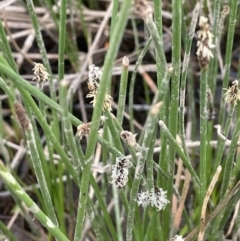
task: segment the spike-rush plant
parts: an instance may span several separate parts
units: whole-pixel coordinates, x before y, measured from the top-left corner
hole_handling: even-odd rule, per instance
[[[32,79],[31,83],[21,74],[12,43],[16,46],[16,41],[11,33],[8,15],[0,15],[0,165],[0,193],[0,208],[2,215],[16,215],[23,221],[22,231],[37,240],[56,240],[61,241],[74,240],[155,241],[226,240],[236,240],[239,234],[240,162],[240,115],[239,62],[235,76],[231,64],[237,18],[238,0],[224,2],[217,0],[212,2],[180,0],[164,1],[155,0],[113,1],[104,4],[100,1],[89,1],[87,8],[84,1],[63,0],[57,4],[49,0],[40,1],[39,5],[31,0],[26,0],[26,6],[17,4],[18,10],[26,9],[43,63],[27,59],[31,62]],[[53,74],[45,39],[43,32],[53,37],[58,43],[58,56],[57,75]],[[81,22],[81,30],[88,47],[87,57],[82,64],[78,55],[77,22]],[[20,240],[10,225],[13,221],[6,218],[0,221],[0,234],[7,240]],[[101,67],[95,53],[103,33],[109,38]],[[32,183],[28,183],[14,163],[25,159],[31,171]],[[134,52],[122,58],[120,48],[131,31]],[[48,13],[51,18],[53,28],[58,32],[57,38],[43,26],[42,9]],[[145,118],[138,119],[135,102],[140,97],[146,112]],[[67,58],[76,78],[70,79],[65,64]],[[5,127],[10,125],[16,140],[9,139]],[[90,121],[86,111],[85,100],[93,111]],[[10,197],[12,201],[5,205],[4,195]],[[7,118],[3,108],[8,108],[11,118]],[[73,111],[77,104],[81,117]],[[123,66],[118,68],[119,57]],[[18,52],[24,55],[25,47]],[[4,11],[8,11],[8,6],[3,5]],[[80,105],[75,103],[78,95]],[[96,22],[100,26],[96,31]],[[96,35],[91,32],[94,27]],[[106,10],[103,15],[103,5]],[[135,91],[140,89],[140,95]]]

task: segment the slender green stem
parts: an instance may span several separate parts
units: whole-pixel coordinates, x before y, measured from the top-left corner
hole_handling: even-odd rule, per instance
[[[90,183],[94,191],[99,203],[99,205],[103,213],[104,218],[111,232],[113,237],[115,237],[116,236],[114,227],[109,214],[106,208],[106,206],[103,199],[102,192],[100,192],[99,188],[92,174],[90,176]],[[88,199],[86,210],[87,210],[88,215],[91,219],[92,224],[94,231],[97,234],[95,235],[99,234],[99,237],[102,237],[101,233],[99,233],[99,226],[100,226],[96,219],[96,217],[91,215],[92,211],[91,212],[92,208],[91,204],[92,200],[90,199]],[[78,152],[78,154],[79,154],[82,166],[84,166],[84,160],[85,158],[82,150],[81,147],[78,143],[79,143],[79,139],[76,135],[75,138],[77,144]],[[78,223],[81,220],[77,220]],[[78,226],[79,225],[76,225],[76,229]],[[101,240],[102,238],[101,239],[99,238],[98,240]]]
[[[150,37],[147,41],[143,49],[139,55],[139,56],[133,70],[130,83],[129,90],[129,106],[130,124],[130,129],[133,134],[135,132],[134,129],[133,121],[134,117],[133,111],[134,89],[135,81],[137,73],[138,68],[142,62],[143,59],[149,47],[152,40],[152,37]]]
[[[85,19],[84,20],[83,8],[84,4],[83,6],[83,2],[84,1],[81,0],[77,1],[77,4],[79,12],[79,17],[80,21],[82,24],[82,28],[83,34],[85,38],[86,44],[88,41],[88,32]]]
[[[123,114],[125,107],[125,103],[127,90],[128,74],[129,60],[127,57],[123,57],[122,64],[122,70],[120,83],[120,87],[118,103],[117,115],[117,119],[120,124],[121,125],[122,125],[123,119]]]
[[[5,74],[11,79],[14,84],[18,89],[22,89],[26,90],[39,100],[41,100],[45,104],[55,110],[59,113],[62,113],[62,109],[60,105],[59,105],[54,101],[50,98],[44,94],[38,89],[25,80],[20,76],[14,72],[13,71],[13,70],[5,65],[4,59],[0,56],[0,64],[1,74]],[[77,126],[82,123],[82,122],[72,115],[70,113],[70,117],[73,124]]]
[[[172,0],[172,12],[173,16],[172,23],[172,63],[173,71],[171,83],[171,97],[169,119],[169,129],[173,137],[175,138],[177,133],[178,125],[178,111],[179,95],[180,77],[181,71],[180,73],[181,61],[181,46],[182,38],[181,34],[182,24],[182,1],[178,0]],[[168,191],[167,196],[170,201],[172,200],[173,190],[172,186],[173,182],[175,162],[175,149],[171,144],[169,147],[168,171],[168,176],[169,174],[168,181],[167,189]],[[171,220],[171,205],[167,205],[166,209],[163,214],[163,228],[164,230],[163,239],[166,240],[169,238],[169,232]]]
[[[221,214],[220,214],[223,209],[228,205],[230,201],[236,198],[238,201],[239,199],[240,192],[239,185],[240,187],[240,182],[239,181],[226,197],[225,199],[220,202],[212,213],[207,217],[205,221],[206,223],[210,223],[214,220],[217,215],[219,215],[220,219],[222,219]],[[186,236],[184,240],[187,241],[189,241],[194,240],[194,236],[199,232],[199,227],[196,227]],[[213,241],[217,240],[215,239],[216,235],[213,240],[215,240]],[[223,230],[224,229],[221,230],[221,234]],[[231,214],[231,211],[228,213]],[[219,231],[218,229],[217,233]],[[212,228],[211,225],[210,227]],[[210,240],[212,240],[211,238]],[[218,240],[220,240],[219,238]]]
[[[47,229],[57,240],[62,241],[69,241],[69,239],[60,231],[58,227],[54,225],[54,224],[40,209],[36,204],[27,194],[24,190],[15,179],[10,172],[9,173],[1,161],[0,164],[0,176],[7,186],[9,186],[14,192],[17,197],[20,198],[33,214]]]
[[[163,46],[163,40],[157,29],[156,25],[152,18],[152,16],[145,21],[147,27],[149,31],[151,36],[152,36],[153,42],[154,43],[157,55],[157,56],[159,59],[160,60],[156,63],[159,63],[160,65],[156,67],[160,68],[161,72],[162,79],[163,77],[167,68],[166,59]],[[180,0],[179,2],[181,2]],[[180,22],[181,24],[181,21]],[[179,39],[179,36],[178,37]]]
[[[212,49],[212,50],[214,57],[210,63],[209,64],[209,68],[208,83],[210,88],[213,95],[214,97],[217,84],[216,83],[218,67],[218,48],[219,48],[218,44],[220,41],[221,34],[219,27],[219,21],[220,9],[222,4],[222,0],[214,0],[213,7],[214,12],[213,13],[213,24],[212,28],[213,38],[213,42],[216,46],[216,48]]]
[[[193,15],[191,23],[190,28],[186,41],[186,48],[184,56],[182,73],[181,80],[180,100],[179,122],[180,130],[180,134],[183,147],[186,156],[188,153],[186,146],[185,137],[185,128],[184,113],[185,101],[186,83],[187,75],[188,77],[189,67],[190,53],[192,45],[192,41],[194,36],[195,29],[197,24],[197,20],[199,15],[200,8],[200,4],[198,3],[197,3],[193,11]]]
[[[223,173],[223,181],[221,186],[220,195],[220,199],[222,200],[225,196],[226,193],[228,189],[231,185],[231,177],[235,172],[235,170],[232,171],[231,172],[234,161],[235,153],[236,153],[237,143],[239,139],[240,129],[240,119],[238,119],[238,120],[235,127],[231,141],[230,147],[229,148],[227,157],[225,163]],[[221,215],[217,218],[215,222],[213,227],[213,231],[211,235],[211,240],[213,240],[220,235],[218,233],[222,231],[223,226],[221,226],[221,223],[223,223],[222,219],[224,219],[221,217],[224,217],[225,222],[226,220],[225,216],[227,215],[227,213],[225,210],[225,215]]]
[[[231,171],[234,162],[234,158],[237,146],[237,143],[239,139],[240,131],[240,119],[238,119],[238,120],[235,127],[232,138],[231,137],[231,142],[228,153],[223,172],[223,180],[220,193],[221,200],[225,195],[230,181]]]
[[[8,41],[2,24],[2,22],[0,19],[0,47],[2,50],[4,55],[8,61],[8,63],[15,72],[16,73],[18,73],[18,70],[12,54],[12,52]]]
[[[31,158],[34,168],[37,179],[40,186],[40,188],[43,198],[47,211],[48,215],[53,223],[54,223],[54,225],[58,226],[58,222],[56,216],[53,206],[51,198],[47,185],[41,162],[38,152],[32,127],[31,123],[26,131],[26,135],[29,151],[30,149],[30,154]]]
[[[33,1],[31,0],[27,0],[27,7],[29,14],[31,18],[32,24],[35,31],[36,40],[38,45],[39,50],[42,56],[43,63],[47,70],[50,76],[49,77],[49,81],[50,95],[53,100],[53,101],[57,101],[56,92],[55,86],[53,82],[51,67],[47,56],[47,52],[45,46],[38,21],[38,16],[37,18],[36,12],[34,8]],[[54,123],[52,129],[53,127],[53,131],[59,141],[60,137],[59,130],[59,125],[57,113],[54,110],[53,113],[53,121]]]
[[[59,34],[59,48],[58,53],[59,51],[58,68],[58,77],[60,82],[63,79],[64,75],[64,55],[65,51],[66,33],[66,16],[67,0],[63,0],[61,1],[60,16]]]
[[[151,190],[154,186],[154,176],[153,169],[154,171],[153,164],[153,153],[155,145],[156,136],[157,132],[157,125],[151,128],[155,129],[153,130],[153,134],[152,139],[150,142],[149,149],[147,153],[146,160],[147,178],[147,190]]]
[[[52,73],[49,61],[47,56],[47,52],[45,47],[40,27],[38,22],[38,18],[36,14],[32,0],[27,0],[27,5],[28,11],[32,21],[33,27],[35,31],[36,40],[39,48],[39,50],[42,56],[43,63],[47,70],[47,71],[50,75],[49,84],[50,82],[50,89],[51,97],[54,99],[52,100],[56,100],[56,94],[54,86],[52,79]]]
[[[119,0],[113,0],[112,15],[111,19],[110,34],[110,41],[114,41],[114,39],[112,39],[112,35],[115,27],[116,27],[117,17],[119,5]]]
[[[157,103],[152,109],[149,114],[149,117],[147,121],[145,133],[143,140],[143,143],[141,149],[140,154],[135,171],[135,173],[131,191],[130,198],[129,209],[128,213],[127,222],[126,241],[132,241],[132,234],[133,230],[134,218],[136,203],[138,191],[141,179],[144,166],[146,160],[146,156],[148,152],[150,144],[151,141],[154,133],[155,128],[153,128],[156,124],[158,117],[159,117],[160,103]]]
[[[113,64],[115,58],[122,38],[123,32],[127,22],[128,16],[129,10],[130,12],[131,1],[124,1],[122,6],[116,26],[113,33],[112,37],[115,41],[109,48],[105,60],[104,65],[104,69],[103,74],[101,78],[98,94],[96,98],[96,103],[98,103],[98,106],[102,106],[110,77]],[[83,228],[85,212],[87,199],[88,187],[89,184],[90,170],[93,158],[93,155],[95,148],[97,140],[97,133],[100,121],[100,117],[102,112],[101,108],[95,108],[94,111],[92,121],[91,129],[85,157],[85,166],[83,172],[81,183],[80,204],[82,208],[79,208],[78,217],[80,221],[78,228],[81,231]],[[80,240],[81,238],[75,236],[74,241]]]
[[[19,241],[17,239],[12,233],[5,225],[0,219],[0,229],[3,233],[5,235],[9,238],[9,241]]]
[[[108,112],[105,113],[107,117],[106,123],[108,126],[111,133],[114,145],[121,153],[125,153],[124,152],[120,138],[120,134],[115,124],[117,122],[114,122],[113,118],[110,112],[106,111]]]
[[[224,72],[222,88],[223,88],[222,93],[222,98],[224,94],[224,88],[228,88],[229,80],[229,76],[231,64],[232,56],[233,39],[234,39],[235,28],[236,22],[237,20],[238,0],[231,0],[230,11],[230,15],[228,27],[227,42],[226,49]],[[219,119],[218,123],[221,125],[223,125],[224,121],[225,111],[225,102],[223,98],[221,100]]]
[[[147,238],[152,234],[154,234],[154,230],[156,229],[156,218],[158,217],[158,213],[156,211],[153,215],[152,213],[152,216],[147,228],[144,236],[144,240],[142,241],[146,241],[150,239]]]
[[[153,0],[154,6],[154,13],[156,25],[159,37],[162,39],[162,0]]]
[[[67,90],[68,85],[67,81],[63,80],[62,80],[60,84],[60,105],[62,106],[63,110],[62,120],[64,132],[68,146],[69,149],[73,157],[73,162],[74,168],[78,176],[80,174],[81,170],[81,166],[80,155],[79,157],[75,138],[73,132],[72,125],[69,116],[68,107],[67,94],[68,88]]]
[[[113,185],[112,187],[113,197],[115,201],[114,209],[115,217],[116,227],[117,231],[118,241],[123,241],[123,235],[121,223],[121,218],[120,211],[121,213],[121,208],[119,200],[119,195],[118,191],[119,189],[115,186],[117,185]],[[124,196],[126,195],[121,195]]]
[[[159,165],[163,170],[163,171],[167,176],[168,162],[165,160],[168,160],[168,149],[169,151],[168,145],[168,141],[166,136],[161,132],[160,131],[161,143],[161,150],[159,158]],[[165,122],[163,123],[168,123],[169,121],[169,116],[170,96],[170,90],[169,85],[170,79],[170,75],[169,75],[168,83],[163,99],[163,103],[164,103],[160,113],[160,119]],[[168,182],[164,181],[164,176],[159,173],[158,174],[157,180],[157,184],[160,188],[160,185],[165,191],[167,187],[167,183]],[[161,80],[162,83],[164,83],[164,79],[163,81]]]
[[[207,170],[206,171],[207,153],[207,121],[208,117],[207,106],[207,79],[208,71],[209,70],[205,69],[201,71],[200,84],[200,178],[201,184],[200,193],[201,205],[203,202],[203,200],[206,194],[207,182],[207,178],[206,174]]]
[[[223,153],[224,151],[225,141],[223,139],[219,138],[218,139],[218,145],[217,152],[214,165],[214,169],[212,170],[216,170],[219,165],[220,165],[222,158]],[[228,114],[227,117],[226,123],[222,131],[222,134],[227,137],[229,132],[232,121],[235,108],[234,106],[231,106]]]
[[[211,237],[212,239],[210,240],[221,240],[221,238],[223,234],[224,227],[229,219],[229,217],[236,206],[237,202],[238,202],[240,197],[240,193],[239,188],[235,193],[234,197],[230,200],[229,201],[225,208],[222,209],[216,220],[212,229]]]
[[[179,156],[188,170],[191,174],[193,178],[193,181],[197,188],[201,187],[200,186],[200,181],[189,160],[185,155],[181,148],[178,144],[177,142],[169,131],[165,124],[161,121],[159,121],[159,126],[160,124],[161,129],[163,132],[167,137],[171,144],[172,145]]]
[[[37,147],[33,130],[32,125],[29,121],[29,124],[25,131],[27,140],[28,148],[30,152],[30,156],[32,161],[35,172],[40,188],[47,211],[49,216],[54,224],[54,225],[58,226],[58,222],[56,216],[53,206],[51,198],[46,181],[46,180],[39,155]],[[15,98],[14,94],[11,91],[3,80],[4,79],[0,78],[0,85],[1,87],[9,97],[10,98],[12,102],[14,102],[16,106],[19,106],[20,104]],[[24,115],[26,115],[25,112]]]
[[[53,144],[56,150],[62,158],[62,159],[66,165],[66,166],[68,170],[71,174],[76,182],[77,184],[78,182],[78,178],[74,169],[68,157],[62,148],[60,144],[57,140],[50,127],[42,115],[41,111],[40,111],[35,103],[29,94],[26,90],[19,86],[19,88],[18,88],[22,95],[24,99],[24,101],[26,101],[31,108],[33,112],[36,116],[45,133],[47,139],[48,138],[50,139]]]

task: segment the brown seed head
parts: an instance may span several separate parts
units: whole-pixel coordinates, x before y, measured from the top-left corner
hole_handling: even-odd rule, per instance
[[[197,43],[197,47],[198,47],[196,54],[198,56],[199,64],[201,68],[205,68],[207,67],[210,60],[213,56],[211,49],[215,47],[215,46],[213,43],[213,35],[210,31],[210,26],[208,23],[208,19],[202,16],[201,15],[199,22],[200,29],[197,33],[199,40]]]
[[[142,18],[145,22],[147,22],[151,19],[153,19],[153,9],[151,5],[150,5],[148,1],[144,0],[136,0],[134,4],[134,8],[133,12],[138,16]]]
[[[24,131],[28,130],[30,122],[30,121],[23,106],[17,101],[14,104],[14,108],[19,122],[21,126]]]
[[[88,136],[90,132],[91,126],[91,122],[87,122],[89,123],[79,125],[77,128],[77,135],[81,140],[83,136]]]
[[[224,94],[225,96],[225,101],[230,103],[235,106],[237,105],[237,101],[240,100],[240,92],[238,88],[238,80],[236,80],[232,82],[233,84],[230,88],[226,90],[228,91]]]
[[[122,140],[130,146],[136,149],[137,150],[139,150],[140,146],[139,145],[136,141],[136,135],[138,134],[134,134],[128,131],[122,131],[120,135]]]

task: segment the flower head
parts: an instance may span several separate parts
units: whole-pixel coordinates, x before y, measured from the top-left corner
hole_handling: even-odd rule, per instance
[[[89,67],[88,78],[89,76],[88,83],[88,87],[90,91],[94,91],[98,89],[99,85],[99,83],[102,73],[99,69],[99,67],[98,67],[93,64],[94,65],[90,65]]]
[[[136,135],[138,134],[132,134],[131,132],[127,131],[122,131],[120,135],[121,135],[122,140],[130,146],[136,149],[137,150],[139,150],[140,146],[139,145],[136,141]]]
[[[210,60],[213,56],[211,49],[215,47],[215,46],[213,43],[213,35],[210,31],[210,25],[208,24],[208,20],[206,17],[202,16],[201,16],[199,21],[199,25],[200,29],[197,33],[199,39],[197,43],[197,47],[198,47],[196,54],[198,57],[199,63],[201,68],[205,68],[207,67]]]
[[[138,201],[137,199],[138,205],[142,205],[144,207],[150,205],[153,207],[155,207],[159,210],[158,211],[165,209],[166,206],[169,202],[169,200],[167,200],[166,195],[167,191],[163,191],[162,188],[159,188],[156,186],[149,191],[143,192],[138,194]]]
[[[134,3],[134,13],[140,17],[146,22],[148,22],[153,19],[153,9],[151,5],[150,5],[148,1],[144,0],[135,0]]]
[[[125,157],[121,156],[121,157],[116,158],[116,164],[112,166],[112,173],[111,177],[112,179],[111,183],[115,183],[117,187],[117,188],[121,188],[125,186],[128,181],[128,172],[129,164]]]
[[[87,122],[89,123],[80,124],[77,128],[77,134],[76,134],[80,139],[81,141],[82,137],[87,136],[89,135],[91,127],[91,122]]]
[[[89,135],[91,128],[91,122],[86,123],[81,124],[77,127],[77,131],[76,135],[80,138],[81,141],[82,137],[87,136]],[[103,114],[100,118],[100,126],[102,126],[106,119],[106,118]]]
[[[103,111],[112,111],[111,105],[112,97],[106,93],[104,98],[103,107],[102,106]],[[93,100],[89,103],[93,104],[93,108],[94,107],[96,106],[96,102],[97,90],[92,90],[94,91],[90,91],[89,94],[87,94],[86,98],[93,98]]]
[[[99,67],[97,67],[94,65],[90,65],[89,68],[89,73],[88,86],[89,92],[86,97],[89,98],[93,98],[93,100],[89,103],[92,103],[94,108],[96,105],[96,98],[98,91],[100,78],[101,78],[102,73],[99,69]],[[106,93],[104,98],[103,107],[102,106],[103,111],[112,111],[111,105],[112,97],[108,94]]]
[[[38,63],[34,63],[35,65],[33,69],[34,73],[35,77],[34,75],[33,81],[35,81],[36,79],[39,88],[41,89],[42,87],[42,83],[48,80],[49,75],[46,70],[46,68],[42,65],[44,64]]]
[[[176,235],[175,237],[170,239],[170,241],[184,241],[184,237],[183,239],[182,236],[180,236]]]
[[[226,90],[228,91],[224,94],[225,96],[225,101],[230,103],[234,105],[235,106],[237,105],[237,101],[240,100],[240,90],[238,88],[238,80],[236,80],[232,82],[233,84],[230,88]]]
[[[16,113],[18,120],[21,126],[24,131],[28,130],[30,126],[30,121],[27,115],[24,107],[17,101],[14,104],[15,113]]]

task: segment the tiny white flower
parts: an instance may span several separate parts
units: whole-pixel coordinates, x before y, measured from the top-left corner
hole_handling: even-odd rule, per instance
[[[96,90],[98,89],[99,85],[99,83],[102,73],[99,69],[99,67],[98,67],[93,64],[94,65],[90,65],[89,67],[88,78],[89,76],[88,82],[88,86],[91,91]]]
[[[125,157],[119,157],[117,158],[116,159],[116,164],[112,166],[112,173],[111,177],[112,179],[111,183],[115,183],[118,188],[122,188],[123,187],[127,184],[128,180],[128,172],[129,164]]]
[[[40,63],[36,63],[34,62],[35,65],[33,69],[34,73],[34,76],[33,81],[37,81],[37,86],[41,89],[42,87],[42,83],[47,81],[48,80],[49,74],[48,74],[46,69],[43,64]]]
[[[87,81],[89,92],[86,97],[89,98],[93,98],[93,100],[89,103],[93,104],[93,107],[97,106],[96,105],[96,98],[98,91],[100,78],[101,78],[102,73],[99,69],[99,67],[98,67],[93,64],[89,66],[88,79],[88,83]],[[102,111],[112,111],[111,105],[112,99],[112,98],[109,94],[105,93],[105,95],[102,109],[104,110]]]
[[[148,190],[139,194],[138,195],[138,201],[137,199],[138,205],[142,205],[144,207],[150,205],[157,208],[157,211],[163,210],[169,202],[167,199],[166,195],[167,191],[163,191],[163,189],[156,186],[150,190],[150,193]]]
[[[138,194],[138,200],[137,200],[139,207],[141,204],[144,208],[145,207],[149,205],[151,200],[150,199],[150,195],[148,189],[146,192],[142,192]]]
[[[183,239],[182,236],[180,236],[176,235],[174,239],[174,241],[184,241],[184,237]]]
[[[228,88],[230,89],[224,89],[227,90],[225,94],[224,93],[225,97],[225,101],[226,101],[234,105],[235,106],[237,105],[237,101],[240,100],[240,90],[238,88],[238,80],[236,80],[232,82],[232,86],[230,87]]]
[[[214,37],[210,30],[210,26],[208,23],[208,19],[205,17],[201,16],[199,22],[200,29],[197,33],[198,37],[197,47],[198,47],[196,54],[198,57],[199,63],[201,68],[203,68],[207,67],[210,60],[210,59],[214,57],[211,49],[215,47],[215,46],[213,43],[213,37]]]

